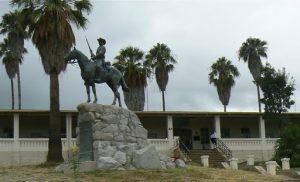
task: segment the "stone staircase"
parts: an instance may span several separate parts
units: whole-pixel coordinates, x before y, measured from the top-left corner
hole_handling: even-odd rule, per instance
[[[221,162],[227,162],[227,159],[225,157],[222,152],[217,149],[213,149],[203,150],[193,149],[195,150],[190,150],[189,156],[193,163],[194,162],[201,164],[201,156],[204,155],[208,155],[209,157],[209,166],[212,167],[221,167]]]

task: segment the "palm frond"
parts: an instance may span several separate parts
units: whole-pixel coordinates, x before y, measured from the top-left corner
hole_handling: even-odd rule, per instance
[[[83,15],[83,13],[89,13],[91,9],[91,5],[89,0],[78,1],[66,0],[63,1],[59,0],[44,0],[46,1],[38,0],[31,1],[23,0],[13,0],[12,4],[17,6],[22,7],[22,13],[30,18],[25,19],[27,21],[29,34],[32,36],[32,40],[34,44],[38,49],[41,56],[43,65],[46,73],[50,73],[51,71],[55,71],[58,73],[66,68],[65,60],[63,60],[64,56],[71,48],[75,43],[75,38],[74,33],[72,29],[71,24],[77,25],[77,28],[84,28],[86,24],[87,20]]]
[[[148,54],[145,57],[145,62],[144,64],[152,68],[152,72],[154,72],[156,76],[156,80],[159,87],[161,91],[165,91],[166,86],[168,82],[168,74],[174,70],[175,66],[173,65],[177,63],[177,62],[171,53],[171,50],[166,44],[162,43],[157,43],[153,48],[149,50]]]
[[[119,54],[115,57],[116,61],[113,65],[118,69],[124,74],[124,77],[129,87],[139,87],[141,86],[146,87],[147,85],[147,68],[144,67],[143,58],[144,60],[144,52],[142,51],[138,48],[130,46],[120,50]]]
[[[232,65],[231,61],[226,59],[225,57],[220,57],[216,62],[211,65],[211,71],[208,76],[209,83],[214,85],[217,89],[218,95],[220,100],[224,106],[228,105],[230,97],[231,92],[231,88],[234,86],[235,82],[234,78],[239,76],[239,73],[237,68],[233,65]]]

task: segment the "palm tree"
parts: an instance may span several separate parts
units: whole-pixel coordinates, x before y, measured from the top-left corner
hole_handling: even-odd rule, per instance
[[[259,85],[257,80],[261,77],[262,71],[263,66],[261,61],[261,57],[266,58],[267,58],[267,53],[266,55],[267,49],[267,42],[265,41],[261,41],[260,39],[256,38],[248,38],[242,45],[238,51],[238,56],[240,61],[240,59],[244,60],[244,62],[248,62],[248,67],[254,79],[254,81],[255,85],[256,83],[258,100],[259,112],[261,112],[260,93]]]
[[[10,12],[2,16],[2,21],[0,24],[0,34],[7,34],[8,40],[8,47],[12,54],[12,59],[14,59],[14,64],[16,71],[18,86],[18,108],[21,109],[21,92],[20,71],[19,66],[22,62],[23,58],[23,54],[26,53],[26,49],[24,47],[24,39],[28,38],[28,35],[25,29],[25,25],[20,11],[16,10],[14,12]]]
[[[211,68],[211,72],[209,74],[209,83],[212,84],[217,87],[217,90],[219,98],[224,107],[224,112],[226,112],[226,106],[228,105],[230,98],[231,93],[231,89],[234,85],[235,83],[234,78],[239,76],[239,74],[238,70],[235,66],[231,64],[231,61],[226,59],[225,57],[220,57],[216,62],[212,64]]]
[[[32,1],[24,0],[12,0],[12,4],[22,8],[23,17],[29,17],[30,22],[28,26],[33,43],[37,48],[39,52],[45,72],[50,75],[50,110],[49,133],[49,147],[47,158],[47,162],[59,162],[63,161],[62,155],[61,134],[60,136],[61,126],[59,92],[59,82],[58,77],[61,72],[65,70],[66,66],[66,62],[64,61],[64,57],[75,43],[75,37],[70,23],[75,24],[79,28],[85,28],[87,20],[83,15],[83,11],[89,13],[92,5],[89,0],[76,1],[72,0],[48,0],[40,1],[30,0]]]
[[[9,49],[8,43],[8,39],[6,38],[3,40],[5,41],[0,43],[0,58],[3,57],[3,63],[5,66],[6,72],[10,80],[11,84],[11,89],[12,103],[11,108],[14,109],[14,101],[15,103],[14,94],[14,79],[17,73],[16,65],[18,65],[18,64],[14,58],[12,53]]]
[[[173,56],[171,54],[171,49],[165,44],[161,43],[157,43],[149,52],[146,56],[145,66],[146,65],[150,65],[149,66],[154,69],[157,83],[159,88],[162,93],[163,111],[165,111],[165,97],[164,95],[168,81],[169,77],[169,73],[174,70],[174,66],[177,62]]]
[[[124,75],[125,80],[129,88],[129,92],[123,92],[124,94],[124,99],[128,109],[135,111],[143,111],[144,109],[145,97],[145,88],[147,85],[147,76],[148,78],[150,72],[148,68],[143,65],[144,52],[139,49],[140,48],[135,48],[131,46],[129,46],[125,48],[120,50],[119,54],[114,58],[118,61],[113,64],[113,65],[123,73]]]

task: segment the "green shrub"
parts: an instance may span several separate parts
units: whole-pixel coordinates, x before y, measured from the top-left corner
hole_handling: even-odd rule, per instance
[[[293,167],[300,167],[300,125],[296,125],[294,124],[286,127],[284,129],[281,134],[280,138],[277,142],[276,147],[275,160],[279,163],[281,163],[281,159],[284,158],[290,158],[290,166]]]

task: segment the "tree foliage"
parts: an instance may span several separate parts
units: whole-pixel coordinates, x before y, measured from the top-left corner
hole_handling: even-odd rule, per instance
[[[145,95],[144,89],[147,85],[147,79],[150,75],[150,71],[148,67],[144,65],[144,52],[138,48],[132,47],[133,46],[128,46],[127,48],[121,49],[119,53],[115,58],[118,61],[112,64],[123,73],[124,77],[125,80],[129,88],[129,92],[123,92],[124,94],[124,99],[128,109],[135,111],[143,111],[144,109]]]
[[[228,105],[230,98],[231,93],[231,89],[234,85],[235,83],[234,78],[239,76],[239,73],[237,68],[233,65],[232,65],[231,61],[226,59],[225,57],[220,57],[216,62],[212,64],[211,68],[211,72],[209,74],[209,83],[214,85],[217,89],[218,95],[220,100],[224,107],[224,112],[226,112],[226,106]]]
[[[16,6],[20,9],[30,36],[33,43],[36,47],[38,49],[45,72],[50,75],[50,110],[49,133],[49,138],[47,162],[58,162],[63,161],[62,155],[61,136],[60,134],[61,130],[61,123],[59,95],[59,82],[58,77],[61,72],[65,70],[66,66],[66,62],[64,61],[64,57],[75,43],[75,37],[71,24],[75,25],[79,28],[85,28],[87,21],[83,13],[89,13],[92,6],[89,0],[76,1],[72,0],[12,0],[11,4]]]
[[[281,70],[276,71],[268,62],[264,68],[263,68],[262,72],[262,76],[259,80],[259,84],[263,92],[263,97],[261,101],[265,106],[265,113],[268,114],[275,114],[277,115],[288,112],[288,109],[295,103],[291,98],[295,89],[294,86],[294,79],[288,77],[290,76],[286,73],[284,68]]]
[[[255,81],[256,81],[260,78],[263,66],[261,61],[261,57],[266,58],[267,58],[267,42],[265,41],[261,41],[260,39],[256,38],[252,38],[250,37],[243,43],[238,52],[238,56],[240,60],[241,58],[243,61],[248,63],[248,67]]]
[[[258,104],[259,108],[259,112],[261,112],[260,95],[259,85],[257,82],[258,80],[261,76],[263,66],[261,60],[261,58],[267,58],[267,42],[265,41],[261,41],[260,39],[256,38],[252,38],[250,37],[244,42],[238,51],[238,56],[239,60],[242,59],[243,61],[248,63],[248,67],[255,82],[257,89]]]
[[[118,61],[113,64],[113,65],[124,74],[124,77],[128,86],[141,86],[146,87],[147,85],[147,78],[150,72],[149,68],[145,67],[143,62],[144,56],[144,52],[138,48],[132,47],[133,46],[128,46],[127,48],[121,49],[119,53],[115,58]]]
[[[171,50],[166,44],[162,43],[158,43],[152,48],[151,48],[146,56],[146,59],[145,64],[153,69],[155,74],[157,84],[159,88],[162,93],[163,111],[165,111],[165,102],[164,93],[165,93],[169,78],[169,73],[173,71],[174,70],[174,66],[177,62],[171,53]]]
[[[5,55],[3,59],[3,63],[5,64],[6,70],[11,80],[12,83],[14,78],[16,74],[17,76],[18,90],[18,105],[20,110],[21,108],[21,88],[20,69],[20,65],[22,62],[23,58],[23,54],[27,52],[27,51],[24,46],[24,39],[28,38],[28,33],[26,30],[25,18],[23,16],[21,11],[17,10],[15,10],[15,11],[7,13],[2,16],[2,20],[0,23],[0,34],[2,34],[7,35],[1,47],[6,46],[6,51]],[[12,89],[12,97],[14,97],[14,89]],[[1,49],[0,52],[3,52],[4,49]],[[14,105],[14,103],[11,104]]]
[[[300,126],[298,125],[288,125],[282,132],[280,138],[277,142],[276,147],[275,159],[276,159],[279,163],[282,158],[290,158],[290,163],[291,167],[300,167]]]
[[[9,43],[7,38],[6,38],[2,41],[4,42],[0,42],[0,58],[2,58],[3,63],[5,66],[8,77],[11,79],[15,78],[15,76],[17,73],[17,66],[18,62],[16,60],[13,55],[13,53],[9,48]]]

